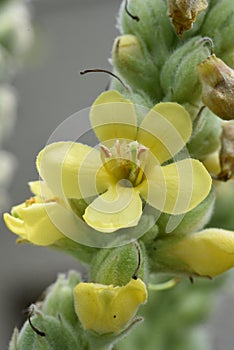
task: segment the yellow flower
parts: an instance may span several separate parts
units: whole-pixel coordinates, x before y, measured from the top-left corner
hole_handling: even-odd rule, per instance
[[[184,265],[184,271],[202,276],[213,277],[220,274],[233,267],[234,267],[234,232],[226,230],[214,228],[209,228],[196,233],[191,234],[187,236],[174,245],[169,248],[169,253],[179,261],[181,261]]]
[[[20,236],[19,242],[24,241],[28,241],[34,244],[44,246],[50,245],[54,243],[58,240],[65,237],[64,236],[51,221],[50,216],[59,215],[60,210],[60,206],[57,202],[57,198],[53,197],[52,194],[45,184],[37,182],[31,182],[30,187],[35,196],[27,200],[23,203],[12,208],[11,215],[7,213],[4,214],[4,219],[6,224],[11,231]],[[44,189],[44,193],[47,193],[49,199],[44,200],[39,196],[41,185]]]
[[[142,199],[158,210],[171,214],[182,214],[194,208],[208,195],[211,187],[211,178],[203,165],[198,160],[190,159],[185,159],[166,165],[162,164],[170,159],[183,148],[191,136],[192,128],[190,117],[184,108],[176,103],[160,103],[153,107],[147,114],[138,128],[137,123],[137,116],[133,105],[130,101],[125,99],[116,91],[109,91],[101,94],[92,106],[90,116],[92,126],[101,143],[99,150],[79,143],[61,142],[50,144],[38,154],[37,165],[40,175],[57,197],[78,199],[84,198],[89,200],[83,218],[88,225],[96,230],[103,232],[113,232],[121,228],[133,227],[137,225],[142,215]]]
[[[92,330],[100,334],[112,333],[118,333],[129,323],[136,313],[140,304],[144,304],[147,299],[147,291],[144,282],[138,278],[137,280],[131,279],[127,285],[121,286],[105,285],[93,283],[79,283],[74,290],[75,310],[85,330]]]

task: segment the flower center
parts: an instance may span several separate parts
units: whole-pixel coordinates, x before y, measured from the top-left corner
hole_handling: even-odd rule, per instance
[[[112,148],[108,148],[104,145],[100,146],[101,159],[107,171],[113,175],[119,180],[125,179],[128,187],[130,182],[134,187],[141,183],[144,175],[144,169],[148,153],[148,148],[140,144],[136,140],[129,143],[126,141],[121,142],[117,140]],[[121,185],[126,182],[121,181]]]

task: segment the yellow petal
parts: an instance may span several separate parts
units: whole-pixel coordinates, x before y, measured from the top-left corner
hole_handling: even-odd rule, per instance
[[[37,159],[37,166],[40,175],[45,181],[54,194],[62,198],[64,197],[71,198],[86,198],[97,194],[107,189],[109,183],[111,183],[111,178],[104,168],[101,161],[99,151],[86,145],[70,142],[59,142],[48,145],[40,152]]]
[[[90,283],[79,283],[74,290],[75,310],[84,328],[92,330],[100,334],[115,333],[119,333],[134,316],[138,309],[139,305],[145,303],[147,296],[147,291],[144,283],[139,279],[136,280],[132,279],[127,285],[120,287],[119,286],[115,287],[112,285],[105,285]]]
[[[54,196],[52,192],[49,188],[45,182],[41,181],[32,181],[28,183],[31,191],[34,195],[38,196],[45,199],[53,198]]]
[[[135,140],[137,131],[137,120],[133,104],[128,100],[123,98],[119,92],[111,90],[101,94],[95,101],[91,108],[90,117],[91,123],[94,130],[98,138],[102,142],[110,140],[123,139]]]
[[[189,211],[195,207],[206,198],[210,191],[212,183],[211,178],[202,163],[197,160],[191,159],[185,159],[162,167],[156,166],[147,173],[146,174],[146,180],[138,187],[142,196],[149,204],[163,212],[176,215],[184,213]]]
[[[6,224],[11,231],[30,242],[37,245],[44,246],[50,245],[52,244],[61,238],[64,238],[64,236],[53,223],[48,215],[48,211],[56,213],[58,204],[53,202],[49,203],[36,203],[29,206],[20,205],[12,209],[18,216],[17,218],[6,213],[4,217]]]
[[[234,232],[226,230],[214,228],[210,228],[187,236],[174,246],[172,247],[171,254],[183,261],[187,265],[191,272],[195,273],[202,276],[208,276],[213,277],[222,273],[234,266]]]
[[[10,230],[21,237],[21,238],[26,239],[26,235],[24,223],[20,218],[17,218],[13,216],[8,213],[4,213],[3,217],[6,225],[9,229]]]
[[[142,213],[142,202],[140,198],[139,194],[134,188],[117,185],[116,187],[112,186],[103,194],[98,197],[86,208],[85,213],[83,217],[87,224],[95,229],[99,231],[108,233],[113,232],[119,229],[129,227],[135,226],[137,225]]]
[[[157,104],[144,118],[139,130],[137,138],[138,142],[149,148],[153,153],[160,164],[171,158],[183,148],[191,135],[192,129],[192,125],[190,117],[184,107],[176,103],[168,102]]]
[[[218,175],[221,171],[220,161],[219,154],[219,150],[217,153],[217,151],[207,156],[203,161],[203,163],[208,171],[213,174],[216,175]]]

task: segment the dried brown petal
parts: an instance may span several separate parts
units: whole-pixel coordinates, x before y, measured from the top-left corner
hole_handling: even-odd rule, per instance
[[[221,138],[222,146],[220,152],[220,161],[221,171],[218,177],[221,180],[226,181],[230,179],[234,173],[234,120],[230,121],[223,122],[223,127],[222,125],[223,130]]]
[[[198,73],[202,86],[202,100],[205,105],[214,113],[220,117],[225,120],[230,120],[234,118],[234,71],[228,66],[220,59],[213,54],[204,61],[198,65]]]
[[[206,0],[167,0],[168,4],[168,15],[172,18],[172,22],[175,28],[176,33],[181,36],[183,32],[189,30],[193,26],[193,22],[197,21],[196,20],[197,15],[202,11],[207,8],[208,4]]]

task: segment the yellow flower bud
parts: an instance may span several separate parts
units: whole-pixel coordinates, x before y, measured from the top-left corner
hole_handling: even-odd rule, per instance
[[[168,4],[168,15],[172,18],[172,22],[175,28],[175,30],[178,35],[182,35],[184,31],[186,31],[192,28],[193,24],[196,20],[196,18],[199,13],[207,8],[208,4],[206,0],[167,0]]]
[[[129,283],[124,286],[103,285],[94,283],[79,283],[74,290],[75,310],[85,330],[92,330],[99,334],[116,333],[121,332],[134,316],[136,313],[140,304],[144,304],[147,299],[147,291],[144,282],[139,278],[137,279],[131,279]]]
[[[202,99],[205,105],[210,108],[210,110],[223,119],[228,120],[233,119],[234,115],[234,73],[232,69],[228,66],[220,59],[213,54],[204,61],[197,66],[198,70],[198,74],[201,81],[202,87]]]
[[[188,273],[208,277],[213,277],[222,273],[233,267],[234,267],[234,232],[226,230],[214,228],[209,228],[196,233],[190,234],[169,248],[171,254],[181,265],[181,270]]]
[[[136,57],[140,59],[144,59],[141,46],[138,39],[135,35],[128,34],[118,37],[115,41],[113,50],[117,50],[116,51],[118,55],[118,59],[124,64],[125,59],[128,59],[128,56],[132,56],[136,58]]]

